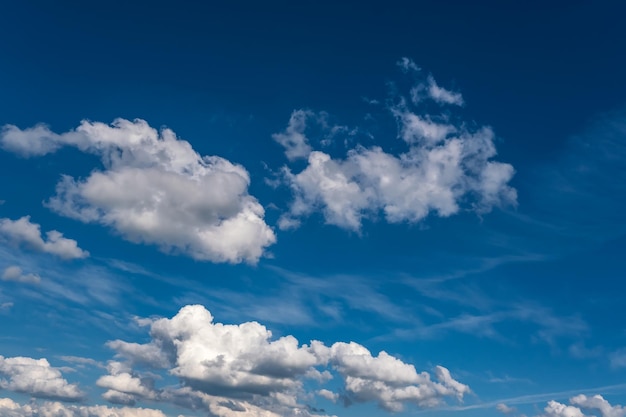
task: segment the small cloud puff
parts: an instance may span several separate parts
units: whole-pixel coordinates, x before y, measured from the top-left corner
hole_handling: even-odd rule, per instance
[[[396,64],[403,72],[418,71],[420,71],[420,68],[416,65],[414,61],[407,57],[402,57]]]
[[[513,407],[507,406],[507,405],[503,403],[500,403],[496,405],[496,409],[502,413],[505,414],[510,414],[515,412],[517,410]]]
[[[13,220],[6,218],[0,219],[0,238],[3,238],[13,244],[30,248],[37,251],[51,254],[59,257],[63,259],[77,259],[89,257],[89,252],[79,248],[76,240],[65,238],[62,233],[55,230],[46,232],[46,239],[42,238],[40,225],[30,221],[30,216],[24,216],[17,220]]]
[[[36,284],[40,283],[41,279],[38,275],[30,273],[28,274],[24,274],[21,268],[17,266],[8,266],[4,271],[1,276],[2,280],[7,281],[21,282],[22,283]]]

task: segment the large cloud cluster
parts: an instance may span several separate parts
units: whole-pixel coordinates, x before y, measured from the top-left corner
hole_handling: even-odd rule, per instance
[[[489,126],[471,130],[466,123],[455,122],[446,114],[433,115],[413,110],[429,100],[442,105],[463,105],[462,95],[439,86],[430,75],[425,82],[420,82],[411,90],[411,101],[401,97],[387,108],[398,123],[398,135],[406,148],[405,152],[391,153],[378,146],[367,147],[359,145],[348,149],[346,156],[338,158],[319,150],[314,150],[305,134],[308,119],[316,116],[309,111],[298,110],[293,113],[285,131],[274,135],[274,139],[285,148],[285,153],[290,161],[300,158],[308,160],[306,167],[297,173],[288,167],[284,167],[284,178],[294,194],[294,200],[278,225],[283,229],[297,226],[301,218],[319,210],[323,213],[326,223],[356,231],[360,230],[363,219],[382,213],[388,222],[419,222],[431,213],[444,217],[457,213],[464,206],[479,212],[488,212],[493,206],[516,203],[516,191],[508,185],[514,173],[513,167],[509,164],[493,161],[497,153],[494,143],[494,134]],[[420,69],[411,60],[405,59],[398,63],[403,70],[419,73]]]
[[[441,404],[447,396],[461,400],[470,388],[453,379],[447,369],[439,366],[435,368],[436,381],[426,372],[418,373],[414,367],[383,351],[376,356],[360,344],[338,342],[328,346],[318,341],[302,345],[291,335],[272,340],[272,332],[258,322],[248,322],[235,325],[216,323],[210,312],[200,305],[185,306],[171,319],[165,318],[154,321],[150,328],[151,342],[144,344],[130,343],[117,340],[108,343],[128,365],[142,364],[155,372],[166,369],[169,374],[178,378],[186,390],[202,400],[207,407],[227,403],[232,405],[228,409],[247,409],[257,408],[284,415],[308,414],[306,405],[301,404],[302,399],[311,395],[306,393],[310,384],[323,384],[338,374],[344,382],[341,392],[334,392],[326,388],[317,390],[319,397],[335,400],[341,399],[347,404],[358,402],[375,402],[382,408],[393,411],[403,410],[405,404],[414,404],[420,407],[431,407]],[[174,392],[157,390],[117,362],[111,362],[109,374],[98,381],[98,385],[108,389],[105,398],[120,403],[130,404],[137,399],[173,399],[181,395]]]
[[[218,262],[256,262],[263,254],[265,248],[276,241],[271,228],[264,222],[264,209],[254,197],[248,194],[249,174],[243,167],[218,156],[200,156],[187,141],[181,140],[169,129],[158,131],[142,120],[117,119],[111,124],[84,121],[74,130],[59,135],[42,125],[22,130],[12,125],[4,126],[0,134],[0,145],[5,149],[27,157],[50,153],[62,146],[72,146],[100,157],[105,170],[94,170],[87,178],[81,179],[63,176],[57,187],[55,195],[47,204],[58,213],[85,222],[94,222],[109,226],[130,242],[156,244],[162,251],[183,253],[196,259]]]

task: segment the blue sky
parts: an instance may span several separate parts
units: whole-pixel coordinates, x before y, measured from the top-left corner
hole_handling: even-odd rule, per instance
[[[626,233],[626,83],[624,8],[620,2],[524,4],[498,2],[270,3],[237,1],[214,4],[159,2],[30,2],[0,5],[0,371],[0,415],[12,417],[56,416],[125,417],[370,416],[433,414],[447,416],[626,417],[626,328],[623,318]]]

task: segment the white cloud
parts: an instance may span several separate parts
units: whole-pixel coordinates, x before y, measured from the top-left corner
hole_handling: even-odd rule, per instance
[[[24,216],[17,220],[13,220],[6,218],[0,219],[0,236],[14,244],[19,245],[23,245],[35,250],[55,255],[63,259],[71,259],[84,258],[90,255],[88,252],[79,248],[75,240],[63,237],[63,234],[55,230],[46,232],[46,239],[44,240],[41,234],[41,229],[40,225],[30,221],[30,216]]]
[[[276,133],[272,135],[273,139],[285,148],[285,154],[289,160],[308,157],[312,149],[308,142],[305,132],[307,125],[307,118],[312,117],[313,113],[306,110],[294,110],[291,115],[288,125],[284,132],[280,133]]]
[[[264,209],[254,197],[248,194],[249,174],[243,167],[216,156],[200,156],[188,142],[177,138],[173,131],[164,128],[160,133],[142,120],[132,121],[117,119],[111,124],[84,121],[75,130],[58,135],[43,126],[21,131],[14,126],[5,126],[0,141],[6,149],[20,153],[19,137],[28,137],[27,141],[45,145],[33,146],[37,155],[53,151],[60,146],[69,145],[101,157],[105,170],[94,170],[85,180],[63,176],[57,186],[56,195],[49,200],[48,206],[60,214],[86,222],[99,223],[110,227],[130,242],[156,244],[162,251],[182,253],[199,260],[235,263],[245,261],[254,263],[262,256],[265,248],[276,241],[274,232],[264,221]]]
[[[184,307],[171,319],[165,318],[154,321],[150,328],[151,342],[141,345],[117,341],[107,344],[119,354],[135,363],[152,364],[157,372],[165,365],[169,374],[180,379],[186,392],[167,390],[159,392],[146,384],[128,368],[118,362],[110,362],[109,375],[98,380],[98,385],[110,390],[104,397],[112,401],[132,403],[136,397],[157,398],[161,401],[187,402],[200,398],[209,408],[232,401],[233,407],[256,408],[281,415],[308,415],[305,405],[300,404],[299,399],[306,398],[304,379],[315,380],[317,384],[323,384],[332,378],[331,371],[338,373],[344,380],[344,403],[363,402],[375,402],[387,410],[401,410],[405,404],[412,403],[424,408],[441,404],[446,397],[455,397],[460,401],[470,388],[453,379],[446,368],[436,367],[435,372],[438,382],[433,381],[427,372],[418,373],[413,365],[405,363],[386,352],[374,356],[364,347],[356,343],[338,342],[329,347],[316,340],[302,346],[293,336],[288,335],[273,340],[271,331],[257,322],[248,322],[235,325],[216,323],[208,310],[198,305]],[[340,397],[326,388],[316,390],[317,395],[335,401]]]
[[[457,132],[457,128],[451,124],[434,122],[429,115],[421,116],[411,112],[404,108],[398,108],[393,110],[394,116],[397,118],[400,125],[400,136],[408,145],[418,144],[423,142],[429,145],[435,145],[441,143],[445,138],[454,133]]]
[[[231,399],[217,396],[213,396],[199,391],[195,391],[188,387],[183,388],[167,390],[161,394],[160,400],[170,402],[188,408],[196,410],[206,410],[210,416],[223,417],[293,417],[297,416],[302,417],[318,417],[312,413],[305,407],[301,408],[294,411],[293,407],[277,406],[276,411],[268,410],[269,404],[266,402],[260,406],[241,399]],[[280,400],[276,397],[275,402],[280,404]]]
[[[584,409],[594,409],[600,411],[602,417],[621,417],[626,416],[626,408],[620,405],[613,406],[600,395],[595,395],[590,397],[580,394],[570,399],[570,402],[575,405]]]
[[[366,148],[358,147],[349,151],[346,159],[334,159],[326,153],[314,151],[309,155],[308,165],[301,173],[293,174],[289,169],[285,169],[285,178],[294,192],[294,199],[282,225],[293,226],[296,220],[319,209],[323,213],[326,223],[357,231],[361,229],[362,218],[375,216],[381,210],[388,222],[418,222],[433,212],[442,217],[447,217],[460,211],[460,203],[469,196],[474,196],[473,209],[485,213],[495,205],[516,203],[516,191],[507,185],[514,172],[512,165],[489,161],[495,154],[492,131],[486,128],[473,133],[466,132],[444,140],[440,128],[418,133],[414,125],[406,125],[404,136],[416,141],[423,140],[422,144],[412,146],[408,152],[397,156],[386,152],[379,147]]]
[[[626,408],[620,405],[613,406],[600,395],[588,396],[581,394],[570,398],[571,405],[563,404],[553,400],[548,402],[548,404],[544,409],[544,414],[540,417],[592,417],[588,414],[584,414],[582,410],[596,410],[600,412],[601,417],[622,417],[626,416]]]
[[[516,408],[508,406],[507,405],[503,403],[500,403],[496,405],[496,409],[502,413],[505,414],[510,414],[516,411]]]
[[[413,403],[421,407],[433,407],[441,404],[445,396],[454,396],[461,400],[464,394],[471,392],[469,387],[454,380],[447,369],[440,366],[436,367],[435,372],[439,382],[432,381],[429,374],[425,372],[418,373],[413,365],[405,363],[383,351],[376,358],[364,347],[355,343],[345,343],[337,342],[331,346],[331,361],[345,380],[346,402],[364,402],[375,401],[383,408],[389,411],[402,411],[405,403]]]
[[[548,405],[544,409],[545,414],[543,415],[546,417],[583,417],[584,415],[578,407],[566,405],[553,400],[548,402]]]
[[[166,417],[163,411],[145,408],[132,408],[128,407],[114,408],[99,405],[91,406],[66,405],[58,402],[45,402],[41,404],[36,403],[20,404],[8,398],[0,398],[0,414],[4,417]]]
[[[396,64],[397,66],[401,68],[403,72],[415,71],[419,71],[420,69],[415,63],[414,61],[407,57],[402,57]]]
[[[438,85],[433,77],[429,75],[428,80],[428,93],[431,98],[435,101],[441,104],[451,104],[461,106],[465,103],[461,94],[447,90],[439,86]]]
[[[376,218],[381,212],[389,223],[405,222],[412,223],[418,222],[432,213],[442,217],[451,216],[466,207],[480,213],[488,212],[495,206],[516,204],[517,196],[515,189],[508,185],[514,174],[512,165],[492,160],[497,154],[494,143],[495,135],[489,126],[471,130],[466,123],[456,121],[446,114],[433,115],[413,110],[403,97],[389,108],[398,125],[398,135],[409,149],[392,153],[378,146],[356,146],[348,149],[345,157],[334,157],[327,153],[307,148],[308,165],[298,173],[287,167],[283,168],[284,180],[292,190],[294,197],[288,211],[280,219],[278,225],[282,230],[298,227],[300,219],[321,210],[326,223],[359,232],[364,218]],[[418,90],[427,90],[429,98],[440,103],[462,104],[462,96],[440,88],[431,76],[427,84],[419,83]],[[397,64],[406,71],[417,68],[412,61],[404,59]],[[419,104],[421,98],[413,104]]]
[[[20,155],[24,157],[39,156],[55,151],[61,146],[62,140],[58,135],[50,131],[48,127],[44,125],[39,125],[22,130],[13,125],[4,125],[0,134],[0,145],[3,149]]]
[[[25,357],[16,357],[6,358],[0,355],[0,376],[5,377],[0,380],[0,388],[22,393],[26,393],[39,398],[43,398],[58,399],[66,401],[77,401],[83,398],[83,394],[76,384],[71,384],[63,378],[60,370],[51,366],[45,358],[40,359],[36,359]]]
[[[167,355],[162,348],[159,341],[156,341],[152,344],[145,344],[131,343],[119,340],[114,340],[106,343],[106,346],[116,351],[117,356],[128,359],[131,364],[144,364],[156,368],[168,368],[169,362]]]
[[[80,357],[76,356],[59,356],[59,360],[60,359],[66,362],[71,363],[80,368],[84,368],[85,366],[89,366],[98,367],[102,368],[103,366],[101,363],[91,358]]]
[[[97,386],[107,389],[102,398],[114,403],[129,405],[134,405],[136,398],[147,399],[156,399],[157,393],[152,389],[153,381],[148,378],[142,378],[137,375],[132,373],[131,370],[118,362],[112,361],[108,366],[109,375],[102,376],[96,382]]]
[[[299,346],[295,338],[288,336],[270,342],[271,332],[259,323],[253,322],[244,323],[238,326],[213,323],[213,316],[201,306],[187,306],[171,319],[160,319],[151,325],[151,335],[166,349],[176,349],[172,356],[176,359],[170,372],[191,386],[214,394],[235,390],[242,394],[257,394],[268,395],[273,392],[300,388],[301,384],[297,377],[302,375],[311,367],[317,365],[320,361],[318,351],[321,347],[320,342],[313,342],[311,346]]]
[[[330,401],[335,402],[339,399],[339,394],[331,391],[327,389],[321,389],[316,392],[317,395]]]
[[[285,170],[285,175],[294,193],[295,198],[291,205],[289,215],[282,218],[278,226],[284,228],[292,228],[298,224],[298,217],[306,216],[318,208],[322,210],[327,223],[355,230],[359,230],[364,212],[368,208],[370,197],[355,179],[350,177],[349,171],[352,166],[344,167],[343,161],[335,161],[326,153],[315,151],[309,155],[307,168],[298,174],[292,174],[290,170]]]
[[[17,266],[8,266],[3,272],[2,277],[1,275],[2,280],[19,282],[23,283],[36,284],[40,283],[41,279],[38,275],[30,273],[28,274],[24,274],[21,268]]]

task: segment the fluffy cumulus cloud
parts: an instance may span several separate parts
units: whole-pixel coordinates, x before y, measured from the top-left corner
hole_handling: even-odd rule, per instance
[[[107,368],[109,375],[102,376],[96,382],[97,386],[107,389],[107,391],[103,394],[103,398],[113,403],[130,405],[134,405],[136,398],[147,399],[155,399],[157,394],[153,389],[153,380],[149,378],[142,378],[138,375],[133,373],[130,368],[119,362],[111,361]]]
[[[117,119],[111,124],[84,121],[74,130],[59,135],[40,125],[23,130],[11,125],[3,127],[0,139],[3,148],[25,156],[36,156],[52,152],[62,146],[74,146],[84,152],[99,155],[105,169],[93,171],[87,178],[81,179],[63,176],[56,189],[56,195],[49,200],[48,206],[60,214],[86,222],[99,223],[110,227],[130,242],[156,244],[162,251],[182,253],[197,259],[218,262],[256,262],[263,254],[265,248],[276,241],[274,233],[264,220],[264,209],[254,197],[248,194],[249,174],[243,167],[218,156],[200,156],[187,141],[179,139],[171,129],[164,129],[159,132],[144,121]]]
[[[626,408],[620,405],[612,405],[600,395],[587,396],[582,394],[570,398],[570,405],[563,404],[556,401],[549,401],[547,405],[544,409],[544,414],[540,417],[586,417],[594,414],[586,414],[583,410],[594,413],[599,412],[601,417],[622,417],[626,416]]]
[[[283,169],[285,181],[292,190],[294,197],[288,211],[280,220],[279,227],[285,229],[297,226],[301,218],[321,210],[326,223],[359,232],[364,218],[372,218],[382,213],[389,223],[403,222],[416,223],[432,213],[442,217],[450,216],[465,208],[484,213],[496,206],[516,203],[516,191],[508,185],[515,172],[511,165],[492,160],[497,154],[494,142],[495,136],[489,127],[469,128],[467,123],[460,121],[456,122],[447,114],[431,114],[415,110],[425,101],[430,100],[442,105],[463,105],[462,95],[442,89],[431,76],[425,81],[412,90],[412,102],[401,97],[388,106],[388,110],[398,123],[398,137],[406,150],[393,154],[378,146],[356,146],[349,148],[344,156],[336,157],[319,150],[313,150],[305,135],[306,123],[306,112],[294,111],[285,133],[274,135],[275,139],[284,146],[288,159],[307,158],[307,166],[299,172],[293,172],[289,166]],[[415,64],[405,59],[397,64],[406,71],[420,72]]]
[[[18,266],[9,266],[2,272],[1,279],[5,281],[12,281],[31,284],[36,284],[40,283],[41,279],[38,274],[28,273],[23,273],[22,269]]]
[[[117,403],[131,404],[139,398],[173,402],[180,404],[199,404],[218,416],[240,415],[310,415],[311,408],[301,402],[315,393],[319,397],[335,402],[342,399],[345,405],[361,402],[375,402],[382,408],[393,411],[402,410],[407,403],[422,407],[441,405],[447,396],[460,400],[470,391],[467,386],[454,380],[447,369],[439,366],[435,368],[435,381],[428,372],[417,372],[414,367],[383,351],[376,356],[360,344],[338,342],[328,346],[316,340],[302,345],[292,336],[284,336],[274,340],[266,327],[256,322],[248,322],[234,325],[215,322],[212,314],[201,305],[185,306],[171,319],[165,318],[154,321],[150,328],[151,342],[140,344],[115,341],[108,344],[125,363],[115,361],[110,363],[109,374],[99,379],[98,385],[108,390],[104,398]],[[142,364],[153,372],[165,371],[181,381],[182,387],[178,389],[159,389],[129,368],[133,364]],[[337,375],[343,380],[343,388],[339,394],[320,385]],[[319,387],[315,392],[307,393],[311,383]]]
[[[88,406],[68,405],[57,402],[45,402],[41,404],[36,403],[20,404],[8,398],[0,398],[0,414],[4,417],[167,417],[162,411],[158,410],[143,408],[132,408],[128,407],[116,408],[101,406]]]
[[[24,246],[37,251],[48,253],[55,255],[63,259],[69,259],[84,258],[90,255],[88,252],[78,247],[77,241],[63,237],[63,234],[55,230],[46,232],[46,239],[42,237],[40,224],[30,222],[30,216],[25,216],[15,220],[4,218],[0,219],[0,237],[16,245]]]
[[[17,392],[24,393],[40,398],[57,399],[65,401],[77,401],[83,398],[83,394],[76,384],[71,384],[64,379],[60,370],[51,366],[49,362],[45,359],[36,359],[25,357],[12,357],[6,358],[0,355],[0,388]]]
[[[442,404],[443,398],[451,396],[462,400],[464,394],[471,392],[469,387],[453,379],[446,368],[438,366],[434,369],[438,382],[433,381],[429,373],[425,372],[418,373],[413,365],[405,363],[383,351],[378,356],[374,356],[364,347],[356,343],[347,343],[337,342],[330,347],[330,354],[331,362],[344,379],[346,395],[344,399],[347,403],[375,401],[383,408],[389,411],[403,411],[405,403],[412,403],[422,407],[432,407]]]

